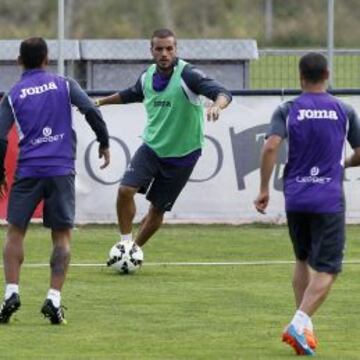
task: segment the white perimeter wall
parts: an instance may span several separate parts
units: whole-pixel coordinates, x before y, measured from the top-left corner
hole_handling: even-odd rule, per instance
[[[205,133],[208,137],[202,155],[191,178],[195,181],[189,182],[178,199],[172,211],[166,214],[166,221],[197,222],[221,222],[238,223],[258,221],[273,221],[280,222],[284,220],[284,200],[281,192],[272,188],[270,204],[266,216],[257,214],[253,205],[259,186],[259,152],[264,140],[264,132],[275,107],[286,99],[278,97],[253,97],[234,97],[232,104],[222,113],[219,121],[215,123],[206,123]],[[76,221],[80,223],[91,222],[116,222],[115,202],[119,182],[126,167],[127,161],[134,153],[141,143],[141,136],[145,120],[145,112],[142,104],[116,105],[101,108],[111,136],[111,164],[106,170],[99,170],[100,161],[97,156],[97,143],[90,146],[95,136],[79,112],[74,111],[74,120],[78,137],[76,190],[77,196]],[[360,167],[346,171],[345,191],[347,202],[347,222],[360,222]],[[137,205],[137,222],[146,212],[149,204],[141,194],[135,197]],[[286,153],[284,148],[282,159],[277,168],[279,172],[272,180],[278,189]],[[360,112],[360,97],[352,96],[343,99]]]

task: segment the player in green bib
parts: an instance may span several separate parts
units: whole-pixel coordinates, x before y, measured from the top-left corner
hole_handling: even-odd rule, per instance
[[[231,94],[228,90],[193,66],[177,57],[176,37],[171,30],[161,29],[154,32],[151,39],[151,52],[155,63],[151,65],[143,72],[134,86],[107,97],[96,100],[97,106],[143,102],[147,113],[147,120],[143,135],[143,143],[135,153],[123,177],[119,188],[117,200],[117,211],[119,227],[122,241],[131,241],[133,221],[136,211],[134,197],[137,192],[146,193],[146,197],[151,203],[149,210],[142,222],[134,240],[139,246],[143,246],[147,241],[161,226],[165,211],[170,211],[175,201],[187,182],[200,156],[204,139],[203,126],[203,106],[200,98],[201,94],[214,101],[207,111],[207,120],[218,121],[220,111],[228,106],[232,99]]]
[[[203,106],[199,103],[191,103],[185,94],[181,86],[181,75],[187,62],[179,59],[176,66],[174,66],[173,72],[166,88],[160,92],[156,91],[153,86],[153,78],[157,68],[156,64],[151,65],[146,72],[144,80],[144,103],[146,110],[148,119],[143,136],[143,140],[150,148],[154,150],[159,157],[180,157],[188,154],[197,149],[201,148],[204,140],[203,127]]]

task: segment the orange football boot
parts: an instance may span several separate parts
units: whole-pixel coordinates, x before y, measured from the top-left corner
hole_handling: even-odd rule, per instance
[[[304,334],[307,341],[307,342],[312,350],[315,350],[318,344],[318,341],[314,334],[311,330],[305,328],[304,330]]]

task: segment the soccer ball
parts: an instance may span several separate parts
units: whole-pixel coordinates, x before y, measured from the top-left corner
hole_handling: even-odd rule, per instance
[[[144,256],[141,248],[132,241],[120,241],[111,248],[109,254],[109,259],[107,265],[114,269],[116,271],[123,274],[128,274],[133,273],[140,269],[143,262]]]

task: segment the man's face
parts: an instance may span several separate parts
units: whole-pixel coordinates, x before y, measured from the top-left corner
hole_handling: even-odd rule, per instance
[[[174,61],[177,55],[176,52],[176,43],[175,38],[171,36],[166,38],[159,38],[156,37],[152,39],[151,52],[157,66],[161,71],[167,71],[171,69]]]

